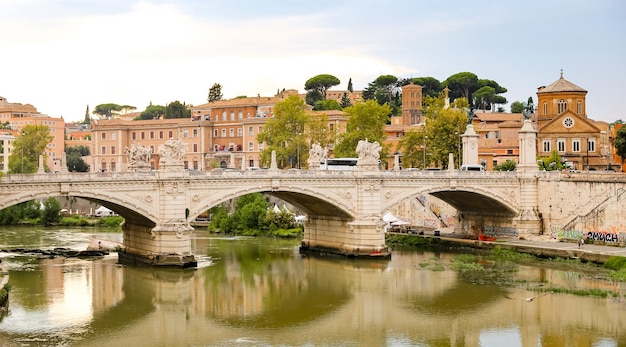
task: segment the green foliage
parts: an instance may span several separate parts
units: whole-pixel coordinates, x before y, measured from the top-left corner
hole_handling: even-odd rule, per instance
[[[515,171],[516,169],[516,162],[512,160],[507,160],[501,164],[495,166],[494,169],[496,171]]]
[[[621,128],[617,131],[616,136],[614,140],[614,146],[616,150],[616,154],[620,156],[622,159],[622,161],[626,160],[626,126],[621,126]]]
[[[616,256],[612,256],[603,264],[604,268],[610,269],[616,271],[622,270],[626,269],[626,257]]]
[[[422,92],[423,96],[438,97],[439,93],[443,91],[442,85],[440,81],[432,77],[420,77],[412,79],[413,83],[414,83],[423,87]]]
[[[91,122],[90,114],[89,110],[89,106],[87,104],[85,115],[83,121],[80,123],[83,124],[89,125]]]
[[[167,111],[165,106],[157,105],[152,105],[152,103],[150,103],[146,108],[140,115],[140,119],[144,120],[159,119],[165,115]]]
[[[453,153],[455,163],[461,163],[460,135],[464,133],[466,129],[468,116],[464,110],[468,105],[467,100],[462,98],[457,99],[451,103],[451,107],[446,108],[443,93],[440,93],[437,98],[427,97],[424,98],[424,115],[426,119],[426,167],[430,167],[432,163],[436,167],[447,168],[448,163],[449,153]]]
[[[534,258],[531,254],[521,253],[515,250],[507,249],[503,248],[497,245],[491,252],[490,256],[493,258],[498,259],[512,261],[529,260]]]
[[[58,199],[54,197],[49,197],[43,204],[44,209],[43,209],[41,217],[41,222],[45,225],[51,225],[56,224],[60,221],[61,217],[60,210],[61,212],[61,205]]]
[[[398,148],[402,153],[402,166],[405,168],[416,168],[418,167],[423,168],[425,151],[424,144],[425,137],[424,127],[420,127],[419,129],[407,132],[399,141]]]
[[[328,116],[323,112],[321,115],[313,117],[307,122],[305,132],[311,144],[315,143],[319,144],[322,148],[326,147],[327,148],[331,147],[331,145],[335,143],[336,133],[339,132],[339,129],[335,129],[331,130],[329,126],[330,121]],[[308,158],[308,156],[306,156],[301,159]]]
[[[19,223],[25,220],[32,220],[36,219],[40,217],[40,210],[39,208],[40,204],[36,201],[32,200],[30,201],[24,202],[16,205],[10,206],[4,209],[0,210],[0,225],[14,225]]]
[[[340,84],[340,80],[336,77],[332,75],[326,74],[321,74],[311,78],[305,82],[305,90],[310,91],[318,91],[321,95],[323,100],[326,100],[326,91],[332,87]]]
[[[342,106],[335,100],[323,100],[315,102],[314,106],[314,110],[341,110]]]
[[[92,113],[98,115],[104,119],[111,119],[117,116],[121,113],[135,110],[136,107],[128,105],[120,105],[112,103],[103,104],[97,105]]]
[[[340,135],[340,141],[335,147],[335,157],[356,157],[356,148],[359,140],[363,140],[367,139],[370,143],[377,141],[383,148],[380,154],[380,158],[386,158],[388,153],[388,145],[385,144],[386,136],[384,129],[384,125],[388,122],[391,109],[388,105],[380,105],[374,101],[369,100],[364,103],[360,103],[343,110],[348,115],[348,119],[346,127],[346,132]]]
[[[84,161],[82,157],[90,155],[90,151],[89,147],[80,145],[82,146],[67,147],[67,145],[65,149],[66,155],[66,161],[67,167],[70,172],[89,172],[89,165]]]
[[[519,101],[514,101],[511,105],[511,113],[522,113],[525,107],[523,103]]]
[[[13,141],[13,151],[9,158],[9,173],[36,173],[39,161],[39,155],[44,155],[44,164],[46,161],[46,147],[53,139],[48,126],[44,125],[25,125],[21,132],[20,136]]]
[[[539,157],[537,163],[538,161],[539,170],[546,171],[551,171],[555,170],[558,171],[568,168],[567,164],[563,161],[557,150],[553,150],[548,157]]]
[[[8,298],[11,287],[9,283],[6,283],[0,290],[0,307],[5,306],[6,302]]]
[[[276,104],[274,109],[275,117],[268,120],[262,131],[256,139],[260,142],[265,142],[266,146],[261,153],[261,161],[265,166],[269,166],[272,151],[276,151],[276,157],[278,168],[294,167],[296,163],[305,163],[308,157],[309,145],[305,131],[311,119],[306,112],[307,106],[301,98],[295,95],[292,95],[284,100]]]
[[[296,226],[294,216],[292,213],[285,209],[280,209],[280,211],[275,211],[269,208],[268,203],[261,193],[253,193],[239,197],[236,202],[234,211],[230,214],[224,204],[210,209],[212,216],[212,220],[209,226],[209,230],[248,236],[264,236],[293,237],[301,234],[302,230]]]
[[[448,87],[450,91],[449,95],[452,100],[459,98],[465,98],[469,101],[474,91],[476,91],[479,87],[477,74],[476,76],[474,73],[468,72],[459,72],[447,78],[442,84]]]
[[[342,109],[343,108],[344,108],[352,106],[352,101],[350,98],[347,93],[344,93],[341,99],[340,105]]]
[[[108,217],[103,217],[99,218],[95,224],[96,226],[105,227],[120,227],[121,224],[124,220],[124,218],[120,216],[106,216]]]
[[[177,99],[176,101],[170,103],[166,106],[165,110],[164,119],[183,118],[191,118],[191,111],[184,103],[180,103]]]
[[[317,90],[311,90],[306,93],[305,102],[309,105],[315,105],[315,103],[325,100],[321,93]]]
[[[221,84],[217,83],[214,83],[212,87],[210,87],[207,98],[207,101],[210,103],[216,101],[222,100],[223,96],[222,92],[222,88]]]

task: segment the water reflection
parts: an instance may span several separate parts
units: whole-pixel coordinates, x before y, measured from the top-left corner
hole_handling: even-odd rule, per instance
[[[625,344],[626,308],[624,302],[613,298],[594,298],[555,293],[530,303],[509,298],[535,295],[527,288],[534,285],[574,288],[606,288],[625,295],[624,284],[608,282],[565,269],[530,265],[486,264],[497,270],[479,276],[449,270],[455,254],[395,250],[391,260],[367,261],[303,256],[298,253],[298,241],[213,237],[200,233],[194,240],[194,251],[202,260],[197,270],[161,269],[118,266],[115,255],[94,261],[75,259],[39,259],[30,256],[2,253],[3,266],[8,267],[12,286],[10,312],[0,323],[0,340],[3,346],[98,346],[188,346],[229,345],[424,346],[536,346],[594,345],[613,346]],[[52,237],[37,229],[33,237],[36,243]],[[91,235],[81,235],[70,242],[83,243]],[[28,245],[28,238],[23,235],[12,240]]]

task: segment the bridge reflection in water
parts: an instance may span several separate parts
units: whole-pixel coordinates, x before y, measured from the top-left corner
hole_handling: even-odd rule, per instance
[[[352,345],[374,346],[395,345],[490,345],[485,341],[500,341],[499,345],[516,346],[539,345],[545,346],[590,345],[603,341],[616,345],[626,343],[623,323],[626,318],[626,305],[611,298],[601,299],[560,294],[547,295],[532,303],[507,297],[523,297],[532,293],[514,287],[513,283],[533,282],[565,287],[594,287],[610,285],[623,296],[626,292],[624,285],[583,278],[574,273],[525,265],[494,280],[478,283],[446,268],[455,255],[426,252],[396,252],[390,261],[354,261],[346,259],[300,256],[296,242],[245,238],[215,238],[202,235],[194,239],[194,252],[200,256],[205,266],[196,270],[126,267],[117,266],[113,257],[96,261],[66,260],[44,260],[42,267],[28,260],[13,258],[6,260],[14,269],[9,272],[15,289],[11,299],[11,313],[0,324],[0,340],[25,341],[31,346],[69,343],[73,346],[162,346],[237,345],[244,343],[259,345]]]

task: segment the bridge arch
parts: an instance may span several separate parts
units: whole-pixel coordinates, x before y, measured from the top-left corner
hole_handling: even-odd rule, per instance
[[[454,188],[450,188],[450,186],[433,186],[420,188],[396,195],[383,209],[383,212],[388,212],[395,206],[409,199],[418,198],[423,195],[431,195],[447,203],[460,212],[467,212],[479,215],[496,215],[512,217],[516,216],[520,213],[520,209],[515,205],[514,201],[511,197],[495,191],[481,187],[463,186],[458,186]]]
[[[329,216],[338,218],[342,220],[351,220],[355,218],[352,203],[340,197],[333,193],[327,193],[321,194],[305,187],[288,187],[274,188],[261,186],[253,188],[247,187],[238,188],[207,196],[199,200],[190,211],[189,219],[192,220],[202,213],[211,208],[220,204],[241,196],[253,193],[264,193],[276,197],[293,205],[310,216]]]

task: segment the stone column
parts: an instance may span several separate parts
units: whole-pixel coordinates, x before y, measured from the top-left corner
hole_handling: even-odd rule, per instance
[[[540,233],[541,223],[538,211],[538,183],[536,175],[538,172],[538,166],[536,160],[537,151],[536,147],[537,131],[532,127],[532,123],[530,119],[525,119],[522,129],[519,132],[519,162],[516,171],[520,181],[520,202],[521,210],[519,216],[514,219],[514,223],[518,230],[520,236]]]
[[[473,124],[469,123],[467,126],[465,133],[461,135],[462,139],[463,149],[463,165],[478,165],[478,139],[479,135],[475,132]]]

